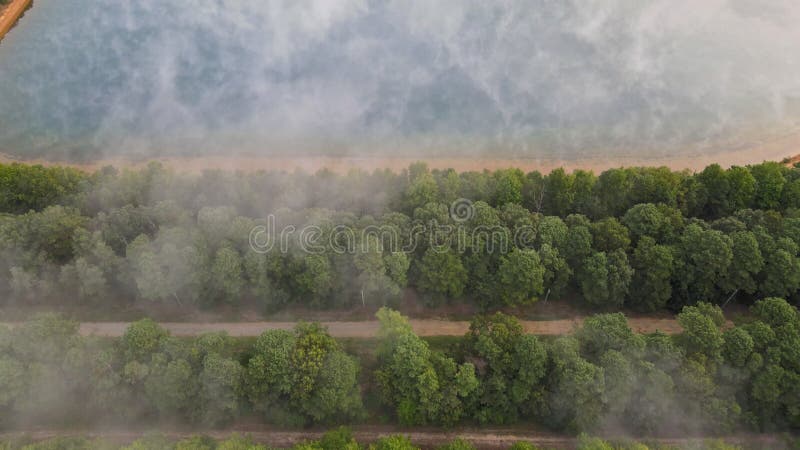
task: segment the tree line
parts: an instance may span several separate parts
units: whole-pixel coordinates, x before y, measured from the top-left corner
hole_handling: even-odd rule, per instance
[[[323,170],[314,174],[275,172],[241,173],[207,171],[200,175],[177,174],[155,163],[140,170],[103,169],[90,174],[67,168],[0,164],[0,292],[7,302],[21,305],[49,302],[111,308],[141,300],[207,307],[254,301],[270,312],[291,305],[333,308],[362,304],[391,305],[411,286],[429,305],[468,300],[488,309],[570,297],[598,309],[674,310],[703,301],[718,304],[776,296],[796,302],[800,281],[800,170],[769,161],[757,165],[724,169],[715,164],[696,174],[659,168],[611,169],[597,176],[589,172],[556,170],[546,175],[510,170],[457,173],[451,170],[430,170],[421,162],[400,173],[353,171],[344,176]],[[266,216],[274,217],[276,229],[314,227],[323,246],[316,252],[306,251],[296,233],[267,252],[253,251],[252,230],[267,224]],[[342,226],[351,231],[353,252],[336,251]],[[452,207],[460,198],[468,199],[469,215],[460,218]]]
[[[504,425],[535,422],[554,430],[578,433],[610,429],[638,435],[701,433],[726,433],[733,430],[780,431],[800,428],[800,316],[797,309],[779,297],[756,301],[747,320],[730,328],[718,306],[705,303],[684,307],[677,317],[684,332],[673,336],[660,333],[645,335],[633,333],[622,313],[606,313],[589,317],[570,335],[546,339],[524,333],[518,319],[501,313],[475,316],[466,336],[448,344],[434,346],[414,334],[405,317],[385,307],[377,313],[381,324],[378,339],[360,359],[349,354],[316,323],[299,323],[293,331],[268,330],[255,340],[232,339],[222,334],[209,334],[194,338],[174,338],[148,318],[132,324],[120,339],[80,337],[76,323],[49,314],[0,333],[0,425],[59,423],[68,420],[92,424],[150,422],[219,426],[230,423],[243,414],[260,416],[265,422],[283,425],[348,424],[375,417],[407,426]]]
[[[133,323],[119,340],[78,336],[78,323],[47,313],[11,330],[0,328],[0,425],[24,425],[28,423],[59,423],[69,419],[76,423],[94,423],[179,422],[213,427],[230,423],[245,411],[260,414],[271,423],[300,426],[305,424],[356,421],[362,417],[363,408],[357,380],[359,365],[317,324],[299,323],[293,331],[267,331],[245,348],[237,348],[237,342],[224,334],[213,333],[190,339],[172,337],[152,320],[146,319]]]
[[[742,427],[767,431],[798,428],[800,421],[798,397],[800,328],[797,310],[782,299],[768,298],[754,304],[751,321],[728,329],[719,307],[705,303],[685,307],[677,317],[684,331],[675,337],[659,333],[644,335],[633,333],[621,312],[591,316],[571,335],[548,340],[524,333],[516,318],[499,313],[475,318],[465,339],[447,351],[435,351],[413,333],[404,317],[390,310],[380,311],[382,341],[377,351],[380,367],[376,375],[384,404],[393,409],[398,422],[408,425],[453,425],[459,423],[508,424],[532,420],[558,430],[577,431],[609,428],[639,434],[680,433],[695,431],[728,432]]]

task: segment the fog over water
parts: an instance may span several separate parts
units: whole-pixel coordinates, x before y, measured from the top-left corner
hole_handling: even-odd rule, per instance
[[[239,151],[262,154],[437,155],[486,155],[568,158],[641,154],[657,156],[706,151],[720,142],[784,132],[800,122],[800,4],[795,0],[504,0],[285,0],[36,0],[34,6],[0,45],[0,151],[19,155],[226,154]]]

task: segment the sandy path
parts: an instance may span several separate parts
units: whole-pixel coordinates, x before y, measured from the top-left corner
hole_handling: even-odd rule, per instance
[[[257,336],[266,330],[291,330],[297,322],[236,322],[192,323],[164,322],[160,324],[175,336],[194,336],[210,332],[224,331],[233,336],[240,337]],[[468,332],[470,323],[466,321],[455,321],[412,319],[410,322],[415,332],[421,336],[461,336]],[[341,321],[339,322],[321,322],[329,331],[332,336],[342,338],[376,338],[379,327],[379,321]],[[561,335],[569,333],[582,323],[582,317],[568,320],[522,321],[523,327],[527,333],[539,335]],[[680,332],[681,328],[675,319],[629,318],[628,323],[635,332],[650,333],[657,331],[673,334]],[[129,322],[82,322],[80,326],[80,333],[87,336],[91,335],[109,337],[117,337],[122,335],[128,326]],[[5,324],[13,327],[17,324]]]
[[[30,4],[32,0],[11,0],[13,1],[0,12],[0,40],[10,31],[13,26]]]
[[[574,437],[545,432],[530,431],[519,428],[515,429],[455,429],[446,431],[428,430],[411,430],[387,426],[357,426],[352,429],[355,440],[364,443],[373,442],[379,438],[391,434],[402,434],[408,436],[415,444],[425,448],[432,448],[460,437],[470,442],[480,449],[506,449],[515,442],[524,441],[532,443],[542,448],[565,449],[575,448],[578,440]],[[173,430],[163,429],[157,431],[169,439],[177,440],[200,434],[216,439],[225,439],[233,434],[248,435],[256,442],[273,446],[286,447],[309,440],[318,439],[324,432],[314,430],[294,431],[274,430],[261,426],[251,426],[243,427],[235,426],[224,430]],[[36,441],[68,436],[80,436],[92,439],[99,438],[118,444],[127,444],[145,435],[148,430],[51,430],[36,429],[32,430],[0,432],[0,440],[29,439]],[[724,437],[728,443],[749,446],[753,448],[772,448],[781,444],[781,440],[773,435],[751,435],[743,434]],[[699,438],[684,437],[682,438],[642,438],[648,442],[672,446],[687,445]],[[605,439],[615,439],[615,436],[606,436]]]

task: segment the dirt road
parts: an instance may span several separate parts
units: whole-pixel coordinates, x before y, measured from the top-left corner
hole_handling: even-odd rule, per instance
[[[238,337],[257,336],[266,330],[276,329],[291,330],[297,322],[227,322],[205,323],[164,322],[160,324],[175,336],[194,336],[209,332],[226,331],[229,335]],[[412,319],[410,322],[415,332],[421,336],[462,336],[469,330],[469,321],[453,321]],[[379,326],[378,321],[343,321],[339,322],[322,322],[332,336],[343,338],[371,338],[376,336]],[[582,322],[582,318],[568,320],[522,321],[523,327],[527,333],[541,335],[560,335],[569,333]],[[629,318],[629,324],[635,332],[650,333],[657,331],[673,334],[680,332],[681,328],[675,319]],[[129,324],[128,322],[85,322],[80,324],[80,334],[113,337],[121,336]]]
[[[575,437],[544,432],[521,429],[455,429],[446,431],[434,430],[411,430],[387,426],[355,426],[352,433],[356,440],[363,443],[373,442],[381,437],[392,434],[400,434],[408,436],[413,443],[424,448],[433,448],[459,438],[465,439],[480,449],[506,449],[516,442],[522,441],[529,442],[542,448],[563,449],[571,449],[576,447],[577,441]],[[310,430],[296,431],[274,430],[261,426],[248,426],[244,427],[234,427],[224,430],[155,430],[169,439],[177,440],[200,434],[216,439],[225,439],[233,434],[246,435],[252,438],[255,442],[278,447],[287,447],[299,443],[319,438],[324,431]],[[38,441],[67,436],[94,439],[101,438],[106,441],[118,444],[127,444],[141,437],[151,430],[36,430],[0,432],[0,441],[12,441],[16,439],[27,439]],[[774,448],[783,442],[777,437],[772,435],[735,435],[723,438],[726,442],[738,445],[747,445],[751,448]],[[674,446],[684,446],[702,439],[687,437],[680,438],[651,438],[641,439],[651,443]],[[605,439],[620,440],[620,437],[606,436]],[[623,437],[621,440],[631,441]]]
[[[12,0],[12,2],[4,8],[0,7],[0,41],[7,34],[30,4],[32,0]]]

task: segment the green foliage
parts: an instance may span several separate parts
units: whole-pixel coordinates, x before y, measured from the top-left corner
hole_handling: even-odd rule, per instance
[[[672,290],[671,279],[674,268],[674,262],[673,253],[669,247],[657,244],[653,238],[646,236],[640,239],[633,254],[631,265],[634,272],[630,287],[627,304],[637,310],[650,312],[659,310],[665,307],[671,298]]]
[[[630,266],[626,254],[621,250],[616,250],[608,254],[601,252],[594,253],[584,260],[581,269],[578,273],[578,281],[585,300],[592,305],[604,307],[621,306],[625,300],[633,274],[633,270]]]
[[[422,162],[399,174],[386,171],[306,175],[275,172],[239,174],[211,170],[199,176],[176,174],[155,163],[140,170],[103,169],[92,175],[54,166],[0,165],[0,234],[0,292],[8,302],[53,302],[68,296],[73,304],[116,308],[141,299],[173,303],[180,307],[234,307],[253,300],[269,312],[292,305],[343,309],[360,304],[384,305],[398,302],[405,287],[415,288],[432,307],[447,301],[473,301],[483,308],[518,305],[539,297],[555,300],[574,294],[591,307],[618,308],[624,303],[640,311],[673,310],[702,301],[750,303],[760,297],[793,298],[800,289],[800,219],[795,217],[800,203],[800,179],[796,171],[774,163],[724,169],[715,164],[696,174],[659,168],[610,169],[597,176],[586,171],[523,174],[519,169],[459,173],[452,170],[431,170]],[[275,214],[274,229],[313,230],[311,243],[296,235],[274,236],[271,250],[255,253],[248,234],[265,221],[252,219],[267,210]],[[460,197],[473,202],[463,221],[450,213],[449,206]],[[254,192],[271,192],[268,199]]]
[[[535,250],[524,250],[514,249],[507,255],[501,258],[500,266],[498,270],[500,295],[502,302],[507,305],[529,304],[535,301],[537,297],[543,293],[543,277],[545,271],[538,254]]]
[[[689,355],[700,355],[714,360],[719,359],[721,350],[724,343],[723,334],[718,323],[718,319],[713,315],[708,313],[707,309],[701,304],[697,307],[688,306],[683,308],[682,312],[677,317],[679,323],[684,331],[679,337],[679,342]]]
[[[476,448],[471,444],[467,441],[459,438],[445,445],[438,447],[437,450],[475,450]]]
[[[358,450],[362,447],[353,438],[351,430],[345,427],[342,427],[326,432],[319,441],[319,446],[324,450]]]
[[[214,426],[227,423],[235,419],[238,415],[240,407],[239,400],[242,390],[243,369],[237,361],[223,357],[215,353],[211,353],[205,357],[199,381],[199,399],[200,409],[202,416],[198,419],[202,423]]]
[[[244,390],[256,409],[263,412],[269,420],[284,423],[323,423],[338,422],[359,417],[363,411],[357,383],[358,375],[358,363],[341,350],[336,342],[317,324],[297,324],[294,333],[276,330],[265,332],[258,338],[244,372]]]
[[[375,375],[380,389],[383,402],[388,406],[394,407],[398,420],[403,424],[409,425],[435,423],[451,425],[457,422],[465,415],[464,402],[474,391],[477,386],[474,366],[468,362],[458,366],[452,359],[432,352],[427,343],[414,334],[403,317],[383,307],[376,315],[382,324],[379,333],[381,340],[378,353],[380,368]]]
[[[429,295],[438,300],[461,297],[466,286],[468,274],[459,256],[450,250],[436,249],[432,247],[426,251],[420,263],[419,271],[420,275],[417,285],[422,293]]]
[[[532,444],[525,442],[515,442],[510,448],[509,446],[509,450],[538,450],[538,447],[537,447]]]
[[[125,333],[121,339],[120,344],[124,353],[126,360],[131,361],[135,360],[144,361],[159,348],[168,336],[168,332],[162,328],[154,321],[146,318],[133,323],[127,328]]]
[[[370,450],[419,450],[419,448],[413,445],[407,436],[393,435],[379,439],[376,443],[370,446]]]
[[[88,183],[89,176],[75,169],[64,167],[44,167],[40,165],[27,165],[14,163],[12,164],[0,164],[0,213],[12,213],[16,214],[25,213],[31,210],[38,211],[60,202],[70,202]],[[4,4],[9,0],[3,0]]]

